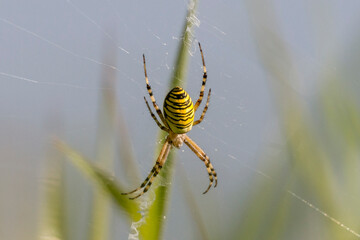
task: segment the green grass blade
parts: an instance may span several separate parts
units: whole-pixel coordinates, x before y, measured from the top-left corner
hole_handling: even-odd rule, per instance
[[[39,240],[52,239],[67,239],[66,235],[65,218],[65,210],[64,193],[65,195],[64,186],[63,169],[63,165],[58,156],[53,153],[50,157],[50,162],[46,169],[46,174],[45,185],[44,194],[45,192],[44,202],[42,210],[42,214],[40,220],[40,227],[38,237]]]
[[[155,189],[155,193],[156,199],[148,209],[148,213],[144,224],[140,226],[140,233],[143,240],[161,239],[165,220],[167,204],[169,201],[169,184],[164,186],[160,186]],[[176,86],[184,87],[186,81],[187,65],[189,56],[189,52],[193,35],[192,29],[196,19],[196,13],[197,1],[195,0],[190,2],[190,3],[187,15],[185,19],[180,45],[178,50],[175,69],[170,85],[170,89]],[[172,150],[169,155],[167,161],[160,174],[160,178],[166,183],[171,182],[173,169],[175,152]],[[160,131],[158,139],[160,140],[166,138],[166,132]],[[159,145],[156,154],[160,152],[161,145]]]
[[[176,86],[180,86],[184,89],[186,82],[186,78],[189,55],[189,51],[193,40],[193,27],[196,23],[197,19],[196,16],[196,12],[198,1],[196,0],[191,0],[189,6],[188,12],[184,24],[180,44],[178,49],[177,56],[174,73],[172,79],[170,83],[170,89]]]
[[[256,183],[251,189],[248,200],[239,209],[239,219],[233,219],[233,229],[225,239],[292,239],[295,235],[299,239],[320,239],[319,236],[325,239],[342,239],[358,237],[358,203],[359,187],[355,183],[359,182],[358,169],[359,123],[360,115],[355,99],[349,98],[350,93],[349,89],[344,88],[344,78],[340,75],[338,79],[338,85],[333,86],[332,92],[324,92],[323,101],[315,111],[310,112],[307,103],[297,91],[296,84],[303,81],[302,71],[298,69],[290,48],[284,39],[278,26],[272,6],[269,1],[263,1],[259,6],[257,1],[248,1],[251,10],[250,14],[253,23],[254,38],[257,42],[259,58],[270,78],[279,110],[279,116],[285,144],[276,158],[276,165],[272,164],[264,167],[267,178],[256,178]],[[338,75],[332,71],[328,74],[329,69],[325,69],[323,82],[327,88],[330,80]],[[303,222],[307,222],[308,226],[303,226]],[[264,161],[266,165],[270,161]]]
[[[135,201],[131,201],[125,196],[121,195],[122,192],[125,192],[125,190],[120,184],[115,181],[113,176],[109,174],[97,167],[74,150],[69,146],[63,142],[57,140],[55,144],[60,151],[67,156],[70,162],[80,170],[83,174],[89,178],[99,186],[103,191],[105,193],[111,197],[119,208],[124,211],[129,215],[132,220],[135,220],[139,218],[138,207]]]
[[[113,165],[115,150],[115,129],[116,111],[115,86],[116,72],[110,70],[104,67],[103,70],[101,81],[102,86],[98,117],[97,143],[96,164],[106,171],[113,173]],[[108,239],[111,216],[110,207],[110,199],[100,191],[95,190],[93,193],[91,216],[91,227],[89,230],[89,234],[88,238],[91,240],[99,240]],[[115,62],[115,55],[109,50],[113,50],[109,46],[105,46],[105,62]]]

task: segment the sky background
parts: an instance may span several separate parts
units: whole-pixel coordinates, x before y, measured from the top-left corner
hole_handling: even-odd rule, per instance
[[[0,239],[21,239],[25,236],[35,239],[37,230],[36,221],[41,204],[45,165],[49,147],[54,136],[63,139],[80,152],[89,157],[94,155],[101,90],[101,79],[104,72],[113,74],[116,88],[118,107],[126,123],[141,176],[145,177],[153,164],[154,149],[159,143],[157,139],[158,128],[151,118],[142,97],[148,97],[143,73],[142,54],[146,55],[149,80],[160,107],[169,89],[168,84],[173,69],[184,18],[188,7],[188,1],[120,1],[72,0],[42,1],[0,0],[0,195]],[[254,28],[262,29],[253,13],[271,11],[275,18],[279,32],[287,45],[300,73],[300,80],[284,87],[294,92],[306,103],[311,103],[321,82],[318,74],[339,62],[343,65],[351,64],[352,54],[346,47],[357,41],[359,35],[360,1],[280,1],[260,1],[210,0],[200,1],[197,12],[198,21],[194,29],[194,40],[191,47],[187,83],[183,85],[194,101],[198,98],[202,77],[202,64],[196,41],[201,42],[208,72],[208,81],[206,87],[212,89],[210,104],[205,120],[188,134],[210,157],[219,177],[219,185],[205,195],[201,194],[207,185],[208,177],[202,162],[186,147],[178,150],[175,169],[185,168],[185,176],[191,183],[192,190],[202,209],[211,208],[215,210],[203,215],[208,227],[214,231],[220,230],[218,221],[225,221],[232,213],[231,204],[241,204],[241,198],[232,198],[249,190],[251,179],[267,179],[259,173],[263,154],[275,155],[281,151],[282,142],[277,109],[270,77],[262,65],[254,36]],[[182,200],[181,187],[177,185],[181,170],[175,170],[172,193],[165,239],[184,239],[188,236],[193,236],[193,230],[182,231],[193,227],[185,221],[189,214]],[[123,225],[114,231],[114,236],[127,237],[128,225]],[[276,47],[269,53],[277,58]],[[81,199],[74,203],[81,207]],[[360,87],[355,83],[355,91]],[[20,224],[22,231],[16,230]]]

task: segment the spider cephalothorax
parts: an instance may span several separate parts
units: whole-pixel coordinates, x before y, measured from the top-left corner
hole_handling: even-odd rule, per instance
[[[191,99],[185,90],[180,87],[173,88],[167,95],[164,101],[164,115],[163,115],[156,102],[148,80],[146,69],[145,56],[143,55],[144,70],[148,93],[155,109],[161,121],[160,122],[152,111],[145,97],[144,98],[145,102],[152,117],[161,130],[168,132],[168,135],[155,164],[151,171],[139,188],[127,193],[122,193],[125,195],[133,193],[141,189],[144,189],[141,193],[129,199],[134,199],[139,197],[148,191],[154,179],[159,173],[166,160],[169,153],[172,147],[180,148],[185,143],[205,164],[209,176],[210,184],[203,194],[207,193],[215,179],[215,188],[217,184],[217,175],[211,163],[209,158],[201,148],[191,139],[185,134],[192,129],[192,127],[202,122],[203,119],[207,110],[211,93],[211,89],[209,89],[206,105],[198,121],[194,121],[194,116],[196,111],[201,103],[203,98],[207,76],[206,68],[203,53],[199,42],[199,47],[202,59],[203,67],[203,77],[200,95],[194,106]]]
[[[186,138],[186,134],[178,134],[171,132],[169,132],[168,138],[169,140],[167,141],[171,141],[171,143],[174,147],[179,148],[182,146]]]

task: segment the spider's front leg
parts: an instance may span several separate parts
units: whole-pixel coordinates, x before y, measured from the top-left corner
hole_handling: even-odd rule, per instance
[[[153,181],[160,171],[165,162],[170,151],[172,146],[168,139],[167,139],[162,148],[158,158],[154,166],[147,177],[139,187],[132,191],[126,193],[122,193],[122,195],[126,195],[131,194],[138,191],[139,190],[143,189],[143,191],[139,194],[134,197],[130,197],[131,200],[135,199],[141,196],[148,191],[148,190],[151,186]]]
[[[208,188],[202,193],[204,194],[208,192],[212,185],[215,178],[215,183],[214,187],[218,186],[217,185],[217,174],[211,163],[209,158],[201,148],[191,139],[187,136],[186,137],[184,141],[187,146],[205,163],[209,177],[210,182]]]

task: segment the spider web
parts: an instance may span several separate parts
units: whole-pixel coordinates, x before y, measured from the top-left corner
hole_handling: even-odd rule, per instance
[[[142,54],[146,54],[149,79],[157,101],[160,106],[168,90],[167,82],[171,75],[183,21],[188,5],[185,0],[170,3],[134,1],[124,3],[111,0],[103,1],[68,0],[52,2],[37,0],[30,2],[3,1],[0,11],[0,70],[2,135],[2,156],[17,161],[4,161],[1,171],[5,185],[14,182],[21,188],[32,192],[29,199],[36,205],[38,186],[35,181],[41,173],[44,148],[53,132],[60,132],[68,139],[72,139],[85,154],[92,155],[88,147],[96,141],[88,136],[96,136],[96,118],[102,74],[105,68],[116,73],[117,98],[126,120],[142,175],[146,175],[152,166],[153,150],[160,142],[155,141],[158,130],[148,113],[142,97],[148,97],[143,76]],[[248,6],[244,2],[209,1],[200,3],[196,20],[195,37],[190,53],[191,57],[186,88],[193,100],[198,98],[202,76],[202,65],[196,42],[200,41],[203,47],[208,73],[207,89],[212,88],[209,110],[204,121],[188,134],[209,154],[219,177],[219,188],[210,190],[208,195],[199,199],[217,204],[222,213],[219,219],[227,219],[225,214],[231,214],[233,202],[221,196],[232,196],[250,188],[253,179],[268,182],[276,181],[276,177],[263,169],[258,152],[267,149],[275,156],[282,151],[283,142],[276,109],[268,83],[267,74],[259,61],[247,10]],[[296,12],[292,7],[276,3],[274,11],[279,12],[281,25],[292,48],[301,63],[307,63],[306,79],[313,79],[300,84],[294,83],[289,87],[305,97],[313,95],[315,69],[326,69],[325,65],[318,58],[306,51],[312,48],[308,38],[296,35],[286,24],[289,12],[304,22],[296,23],[302,33],[309,27],[303,11]],[[186,148],[178,151],[177,164],[186,169],[186,179],[193,183],[193,190],[200,194],[208,181],[203,163]],[[182,210],[181,190],[174,186],[172,216],[165,237],[180,235],[189,240],[193,235],[192,231],[183,232],[177,228],[176,222],[184,222],[183,228],[191,228],[191,223],[185,223],[189,213]],[[338,225],[359,239],[360,235],[350,223],[345,223],[291,189],[285,188],[281,190],[313,212]],[[19,220],[7,221],[1,220],[2,239],[26,239],[23,234],[31,232],[35,212],[26,215],[20,222],[27,230],[22,233],[11,232],[11,226]],[[18,206],[32,205],[21,200],[14,200],[15,193],[4,185],[4,207],[16,202]],[[336,13],[340,16],[349,15],[354,17],[359,6],[348,6]],[[349,21],[338,22],[339,35],[350,35]],[[128,234],[129,228],[115,226],[114,239]],[[61,118],[62,124],[50,127],[46,125],[49,118]],[[136,239],[136,230],[141,221],[132,224],[129,239]],[[221,232],[223,225],[209,222],[209,227]],[[204,219],[211,219],[216,214],[210,211],[203,214]],[[150,193],[144,202],[144,206],[154,200]],[[106,59],[109,50],[117,59]],[[14,172],[21,177],[15,179],[9,172]],[[333,42],[329,41],[326,49],[332,49]],[[115,223],[124,223],[118,218]],[[304,39],[302,43],[294,39]],[[6,216],[10,212],[3,210]],[[19,212],[28,208],[22,207]],[[15,154],[17,149],[23,150]],[[160,180],[160,184],[167,184]]]

